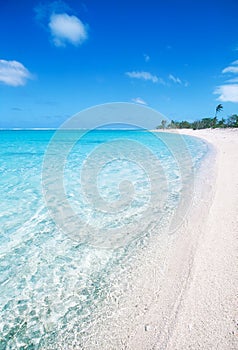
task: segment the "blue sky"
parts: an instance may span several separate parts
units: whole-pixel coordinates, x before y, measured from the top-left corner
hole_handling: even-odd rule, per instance
[[[191,120],[213,116],[217,104],[222,102],[224,109],[220,116],[226,116],[238,112],[238,28],[237,24],[238,0],[193,0],[175,0],[119,1],[73,0],[59,1],[9,0],[0,2],[0,128],[57,127],[66,119],[81,110],[98,104],[112,102],[131,102],[145,104],[159,111],[170,119],[180,120],[184,119]]]

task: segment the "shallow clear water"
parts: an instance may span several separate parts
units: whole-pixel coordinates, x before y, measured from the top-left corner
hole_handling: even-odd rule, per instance
[[[80,345],[80,334],[84,333],[92,321],[95,310],[100,310],[100,303],[107,297],[109,277],[115,267],[124,266],[136,252],[149,240],[151,235],[162,234],[165,226],[175,213],[181,202],[183,188],[187,187],[192,191],[193,175],[207,151],[206,144],[195,138],[163,133],[157,135],[144,131],[98,131],[86,133],[71,131],[63,131],[49,146],[49,142],[53,135],[54,131],[0,131],[0,300],[0,349],[54,349],[54,344],[59,334],[66,334],[73,326],[77,324]],[[62,165],[61,154],[66,154],[63,166],[63,179],[58,171]],[[63,180],[64,197],[58,191],[62,190],[58,183]],[[185,216],[186,208],[181,206]],[[63,206],[62,199],[67,205]]]

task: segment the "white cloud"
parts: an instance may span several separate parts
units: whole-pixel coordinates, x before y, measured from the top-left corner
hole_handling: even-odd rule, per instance
[[[65,46],[68,42],[76,46],[83,43],[88,37],[86,26],[82,23],[80,19],[75,16],[71,16],[65,13],[60,14],[52,14],[50,18],[49,26],[53,39],[54,44],[57,46]]]
[[[188,81],[184,81],[179,78],[180,77],[175,77],[174,75],[170,74],[169,73],[168,79],[174,83],[177,84],[181,85],[185,87],[188,87],[189,86],[189,82]]]
[[[238,77],[230,79],[229,79],[224,82],[228,83],[238,83]]]
[[[224,85],[218,86],[214,92],[214,94],[216,94],[220,95],[217,99],[218,101],[225,102],[231,102],[238,103],[238,84],[231,84],[229,85]]]
[[[131,78],[139,79],[147,81],[152,81],[154,83],[159,83],[164,84],[164,83],[163,79],[160,78],[155,75],[153,75],[149,72],[141,71],[142,72],[135,71],[131,71],[133,72],[126,72],[125,74]]]
[[[180,78],[176,77],[171,74],[169,76],[169,80],[173,81],[173,82],[178,84],[182,84],[182,80],[181,82]]]
[[[12,61],[0,60],[0,82],[1,82],[7,85],[14,86],[22,86],[26,84],[27,80],[32,78],[31,74],[24,65],[19,62],[15,61]]]
[[[238,67],[233,66],[229,66],[225,68],[225,70],[224,68],[222,72],[223,74],[228,73],[234,73],[234,74],[238,73]]]
[[[218,86],[213,93],[219,95],[217,99],[218,100],[222,102],[229,102],[238,103],[238,76],[235,76],[234,78],[226,80],[225,84]],[[238,60],[232,62],[230,66],[226,67],[222,72],[223,74],[230,73],[234,74],[238,74]]]
[[[144,105],[147,105],[147,102],[142,99],[143,98],[138,97],[134,99],[132,99],[133,102]]]
[[[149,62],[150,60],[150,56],[146,54],[144,54],[144,56],[145,62]]]
[[[238,60],[234,61],[233,61],[230,66],[229,66],[224,69],[223,70],[222,72],[223,74],[227,73],[231,73],[236,74],[238,73]]]

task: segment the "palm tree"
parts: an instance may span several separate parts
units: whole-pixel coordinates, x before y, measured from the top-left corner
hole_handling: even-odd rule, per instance
[[[214,128],[216,128],[217,127],[218,123],[217,115],[223,108],[222,104],[218,104],[216,107],[215,117],[213,118],[211,127]]]
[[[222,104],[218,104],[216,108],[215,118],[217,118],[217,115],[223,108]]]
[[[166,120],[162,120],[161,123],[162,128],[165,129],[167,122]]]

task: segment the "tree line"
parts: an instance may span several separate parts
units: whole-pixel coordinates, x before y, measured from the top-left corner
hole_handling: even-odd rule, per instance
[[[223,107],[220,103],[216,108],[215,112],[215,116],[212,118],[202,118],[202,119],[191,122],[189,122],[185,120],[181,121],[176,121],[172,120],[169,124],[166,120],[162,120],[160,125],[157,126],[157,129],[185,129],[190,129],[197,130],[195,129],[217,128],[238,128],[238,115],[234,114],[225,118],[218,119],[218,114],[223,108]]]

